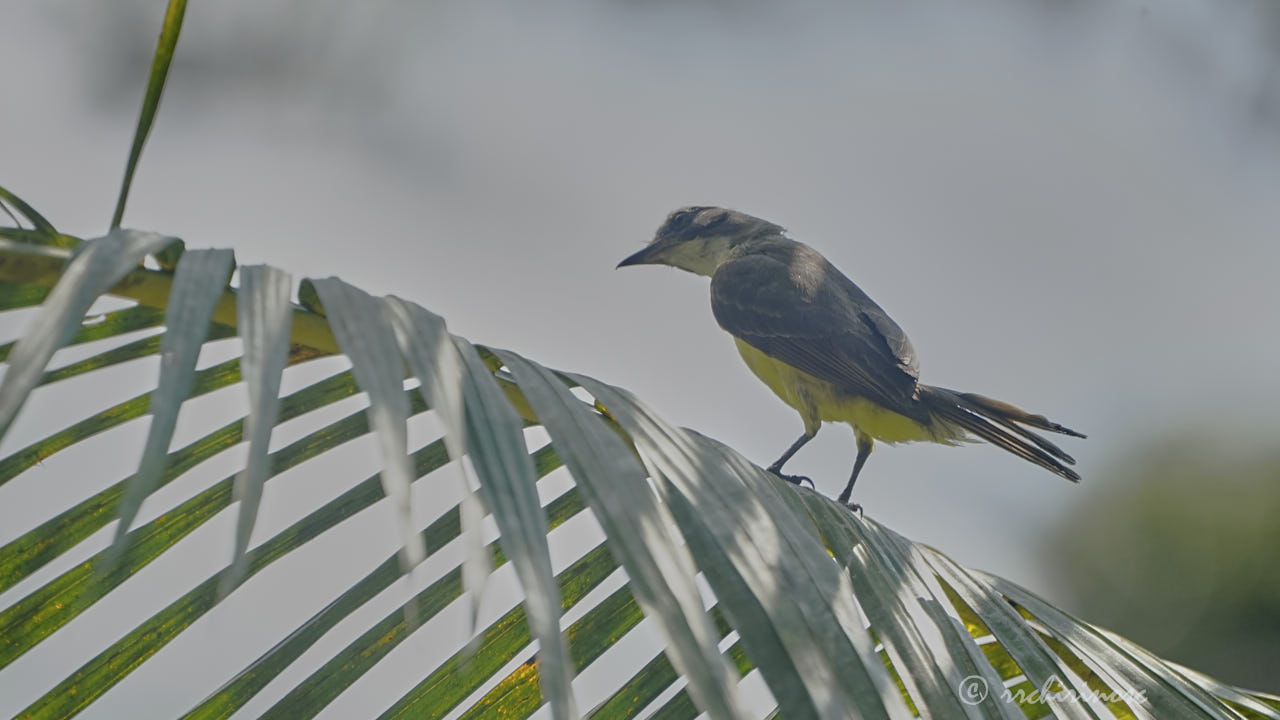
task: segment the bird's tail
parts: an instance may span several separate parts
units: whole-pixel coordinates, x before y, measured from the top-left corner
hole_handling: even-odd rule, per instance
[[[939,387],[920,385],[920,399],[931,415],[948,424],[955,425],[984,440],[1074,482],[1081,477],[1067,466],[1075,463],[1074,459],[1056,445],[1028,428],[1033,428],[1081,438],[1086,435],[1048,420],[1045,416],[1029,413],[1013,405],[972,393],[963,393]]]

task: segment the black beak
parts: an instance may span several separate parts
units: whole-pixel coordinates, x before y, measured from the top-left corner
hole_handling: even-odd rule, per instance
[[[646,247],[622,260],[616,267],[619,268],[626,266],[645,264],[652,264],[651,258],[651,252],[654,248],[653,244]]]

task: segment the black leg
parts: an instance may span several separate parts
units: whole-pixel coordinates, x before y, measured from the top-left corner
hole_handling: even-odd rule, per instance
[[[873,438],[858,432],[856,438],[858,451],[853,469],[847,485],[838,498],[838,502],[845,504],[852,509],[861,512],[861,506],[849,502],[852,490],[858,476],[873,448]]]
[[[813,481],[808,477],[796,475],[789,475],[782,473],[782,467],[792,456],[816,435],[816,429],[812,434],[807,432],[801,436],[784,452],[782,456],[767,468],[769,472],[793,484],[799,485],[806,482],[813,488]]]

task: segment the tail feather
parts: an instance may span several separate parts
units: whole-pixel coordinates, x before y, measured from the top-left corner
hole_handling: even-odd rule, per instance
[[[922,385],[920,398],[932,415],[958,426],[992,444],[1074,482],[1079,481],[1080,476],[1067,466],[1075,463],[1074,459],[1056,445],[1025,426],[1082,438],[1085,435],[1048,420],[1043,416],[1029,413],[1013,405],[971,393],[961,393],[943,388]]]
[[[963,400],[987,410],[995,415],[1005,417],[1010,420],[1037,428],[1074,437],[1083,438],[1088,437],[1079,432],[1049,420],[1045,416],[1029,413],[1011,404],[973,393],[953,393]]]
[[[1024,439],[1031,442],[1057,459],[1070,464],[1074,464],[1076,460],[1057,445],[1046,438],[1020,425],[1008,415],[999,413],[990,406],[979,404],[971,401],[972,396],[958,395],[961,407],[1003,427],[1015,433]]]

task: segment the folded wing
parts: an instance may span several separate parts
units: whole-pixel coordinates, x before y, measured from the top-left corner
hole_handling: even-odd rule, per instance
[[[723,329],[769,356],[834,385],[848,393],[858,395],[901,414],[923,420],[927,416],[917,400],[918,361],[906,334],[864,293],[812,249],[796,244],[724,262],[714,273],[711,284],[711,300],[714,316]]]

